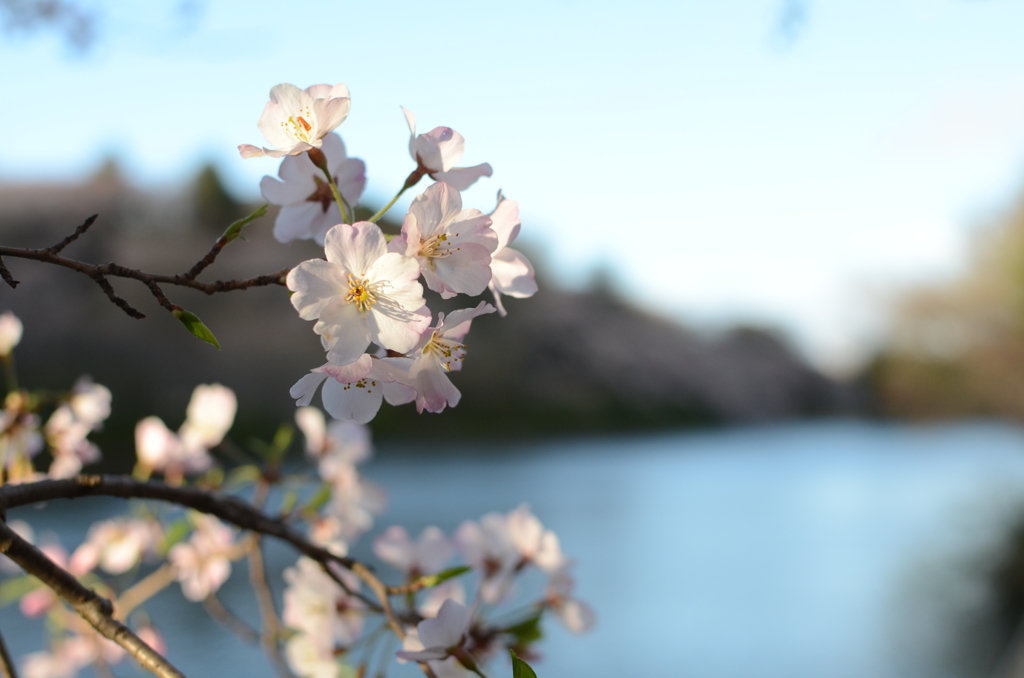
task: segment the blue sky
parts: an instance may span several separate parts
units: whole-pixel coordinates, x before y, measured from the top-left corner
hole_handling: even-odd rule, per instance
[[[1007,204],[1024,182],[1024,4],[1010,0],[810,0],[808,21],[796,41],[785,45],[775,32],[781,0],[716,0],[626,3],[567,0],[516,3],[276,2],[208,0],[191,16],[181,14],[179,0],[136,3],[91,0],[100,15],[98,40],[91,52],[77,57],[52,34],[6,37],[0,45],[0,77],[9,103],[0,110],[0,180],[82,176],[108,154],[120,156],[138,182],[154,187],[185,179],[201,160],[214,159],[239,194],[256,198],[260,176],[276,173],[277,161],[238,159],[236,144],[262,142],[255,125],[271,85],[347,82],[353,93],[353,112],[340,129],[352,153],[367,160],[371,201],[386,200],[410,170],[401,104],[416,113],[422,132],[436,125],[451,125],[468,139],[464,165],[490,161],[496,174],[465,194],[466,204],[490,211],[497,188],[521,202],[524,239],[541,248],[549,271],[565,284],[581,285],[598,265],[610,271],[620,292],[646,307],[708,328],[746,319],[782,327],[819,364],[841,371],[864,356],[884,325],[884,303],[901,286],[956,273],[973,230]]]

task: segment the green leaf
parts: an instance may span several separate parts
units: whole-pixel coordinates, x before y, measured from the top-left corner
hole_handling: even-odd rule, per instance
[[[5,606],[18,600],[26,594],[42,585],[42,583],[35,577],[31,575],[25,575],[4,581],[0,586],[0,606]]]
[[[303,513],[314,514],[332,498],[333,487],[330,483],[323,483],[318,490],[305,504],[303,508]]]
[[[251,222],[265,215],[269,205],[264,205],[259,208],[249,215],[231,224],[224,232],[222,236],[225,246],[241,235],[242,230]]]
[[[191,530],[191,526],[189,522],[186,518],[181,518],[170,525],[164,533],[159,549],[160,553],[164,554],[168,553],[173,546],[187,536]]]
[[[513,678],[537,678],[537,676],[533,669],[524,661],[519,658],[514,651],[510,649],[513,667]]]
[[[196,315],[186,310],[177,307],[172,313],[176,318],[180,320],[187,330],[196,337],[214,346],[219,350],[221,347],[218,341],[211,331],[206,326]]]
[[[293,490],[289,490],[283,497],[279,510],[282,515],[286,515],[290,513],[297,503],[297,493]]]
[[[542,639],[543,635],[540,625],[542,613],[538,613],[520,623],[507,627],[504,631],[516,638],[518,644],[524,646]]]
[[[277,430],[271,443],[271,451],[270,460],[275,463],[281,460],[291,445],[294,435],[294,428],[288,424],[282,424]]]
[[[460,566],[449,568],[433,575],[421,576],[416,583],[423,588],[429,588],[434,587],[447,580],[458,576],[472,569],[467,566]]]
[[[259,468],[252,464],[247,464],[236,468],[229,472],[225,485],[231,487],[238,485],[243,485],[255,482],[261,478],[262,474]]]

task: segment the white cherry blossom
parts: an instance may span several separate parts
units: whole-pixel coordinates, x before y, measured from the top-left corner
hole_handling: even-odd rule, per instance
[[[365,424],[372,420],[380,408],[385,393],[384,384],[406,378],[405,366],[396,359],[379,359],[363,353],[359,359],[348,365],[341,366],[329,363],[313,369],[291,387],[290,394],[300,406],[309,405],[318,387],[323,383],[322,398],[325,409],[335,419]]]
[[[45,425],[44,433],[54,455],[49,471],[50,478],[67,478],[78,474],[84,465],[100,460],[99,447],[85,439],[92,431],[102,429],[102,423],[110,414],[111,393],[106,387],[93,383],[90,378],[85,377],[78,380],[68,401],[57,407]]]
[[[7,311],[0,315],[0,357],[5,357],[10,355],[12,351],[20,342],[23,332],[23,326],[21,322],[14,313]]]
[[[409,152],[421,171],[437,181],[443,181],[460,191],[468,188],[482,176],[490,177],[494,171],[488,163],[466,168],[453,167],[461,158],[464,152],[464,137],[448,127],[438,127],[425,134],[416,135],[416,118],[408,109],[402,108],[410,130]]]
[[[453,600],[449,599],[442,605],[435,618],[425,619],[417,624],[417,635],[424,648],[420,651],[398,651],[397,656],[408,661],[427,661],[444,659],[452,654],[451,649],[461,646],[469,629],[472,616],[471,610]]]
[[[486,289],[491,277],[491,254],[497,246],[498,238],[490,228],[491,218],[474,209],[463,209],[460,193],[445,182],[438,182],[429,187],[413,201],[403,223],[401,236],[392,240],[388,249],[416,259],[428,288],[441,294],[442,298],[450,298],[461,292],[475,297]]]
[[[348,646],[362,634],[364,605],[359,599],[349,595],[332,579],[327,575],[316,561],[302,556],[294,567],[287,568],[283,575],[287,586],[284,593],[284,605],[282,619],[285,625],[309,636],[316,647],[333,651],[336,642]],[[348,570],[333,570],[352,591],[360,591],[360,579]]]
[[[570,632],[577,633],[583,633],[591,629],[596,621],[596,615],[588,605],[572,596],[574,581],[565,571],[561,571],[550,577],[546,593],[545,604],[549,606],[557,617]]]
[[[185,475],[203,472],[212,465],[212,459],[208,453],[209,449],[221,443],[225,435],[232,425],[237,408],[237,400],[232,390],[219,384],[196,386],[187,407],[186,418],[177,434],[170,431],[160,418],[153,416],[143,419],[136,425],[135,434],[136,453],[140,464],[149,471],[160,471],[170,480],[177,482]]]
[[[291,84],[283,83],[273,87],[270,92],[270,98],[257,124],[264,137],[275,149],[244,144],[238,147],[242,157],[247,158],[263,156],[278,157],[302,153],[312,148],[320,148],[324,137],[344,121],[350,109],[350,96],[348,88],[342,83],[332,87],[326,84],[314,85],[302,90]]]
[[[462,342],[469,330],[474,317],[494,312],[495,308],[483,301],[474,308],[457,310],[446,316],[441,313],[436,327],[425,330],[415,348],[409,353],[414,357],[407,373],[396,372],[396,380],[411,389],[404,398],[395,390],[388,397],[390,404],[400,404],[415,400],[418,412],[442,412],[446,406],[455,407],[462,396],[447,376],[449,372],[460,370],[466,354],[466,347]]]
[[[357,361],[371,342],[402,354],[415,346],[421,332],[430,322],[429,311],[424,310],[425,301],[419,281],[419,267],[414,259],[388,251],[384,235],[376,224],[368,221],[351,224],[339,224],[330,229],[325,238],[326,260],[316,259],[303,262],[292,269],[287,276],[287,288],[292,291],[291,302],[304,320],[319,319],[314,328],[328,351],[328,360],[337,365],[348,365]]]
[[[168,560],[174,565],[176,577],[181,584],[183,593],[186,598],[193,601],[200,601],[216,591],[230,577],[231,567],[230,553],[234,544],[235,531],[224,524],[212,515],[200,514],[194,517],[195,529],[189,540],[175,545],[168,554]]]
[[[159,536],[153,525],[145,520],[129,518],[119,518],[94,524],[89,530],[86,542],[79,546],[72,555],[69,568],[77,572],[88,572],[98,566],[109,574],[120,574],[126,572],[136,566],[146,554],[152,552]]]
[[[521,226],[517,201],[506,199],[499,190],[497,206],[491,214],[491,228],[497,236],[497,245],[490,262],[491,277],[488,288],[492,291],[499,314],[504,317],[507,313],[501,300],[502,294],[516,298],[524,298],[532,296],[538,290],[532,265],[522,253],[508,246],[518,235]]]
[[[282,206],[274,225],[274,238],[283,243],[298,239],[312,239],[322,246],[327,231],[340,220],[338,208],[331,190],[322,173],[306,155],[286,156],[279,169],[279,179],[268,176],[263,178],[260,185],[263,196],[269,203]],[[330,172],[341,195],[348,205],[354,208],[362,194],[366,184],[365,163],[360,159],[348,158],[344,143],[338,134],[328,134],[323,140],[322,149]]]
[[[406,574],[408,579],[414,579],[420,576],[434,574],[441,571],[454,554],[454,546],[439,528],[432,526],[425,528],[418,539],[414,542],[403,527],[396,525],[390,527],[373,541],[373,551],[380,559]]]

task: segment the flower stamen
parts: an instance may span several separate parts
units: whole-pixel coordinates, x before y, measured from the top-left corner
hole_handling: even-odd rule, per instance
[[[432,353],[438,360],[441,365],[446,371],[450,371],[452,363],[463,361],[466,353],[466,345],[445,338],[434,333],[423,349],[423,353]]]
[[[345,301],[349,303],[355,303],[360,311],[366,311],[377,302],[368,279],[354,274],[348,274],[348,280],[350,289],[348,293],[345,297]]]

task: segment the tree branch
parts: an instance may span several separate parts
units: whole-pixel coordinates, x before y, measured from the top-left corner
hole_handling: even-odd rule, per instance
[[[53,254],[59,254],[63,249],[76,240],[91,227],[98,217],[98,213],[86,218],[85,222],[76,228],[75,231],[58,243],[47,249]]]
[[[113,607],[109,600],[101,597],[78,582],[74,577],[54,563],[37,548],[20,537],[4,523],[0,521],[0,550],[13,560],[27,572],[33,575],[49,587],[69,604],[84,619],[102,635],[121,646],[145,668],[162,678],[186,678],[183,674],[174,667],[163,657],[151,648],[126,626],[113,618]]]
[[[0,678],[18,678],[14,663],[2,635],[0,635]]]
[[[278,538],[289,543],[302,553],[319,562],[335,561],[347,569],[357,562],[350,558],[338,556],[323,548],[315,545],[280,521],[266,516],[241,499],[193,487],[174,487],[154,481],[140,482],[129,477],[105,475],[81,475],[74,478],[61,480],[47,480],[0,487],[0,510],[5,511],[11,508],[62,498],[70,499],[86,496],[110,496],[124,498],[154,499],[176,504],[218,517],[241,528]]]

